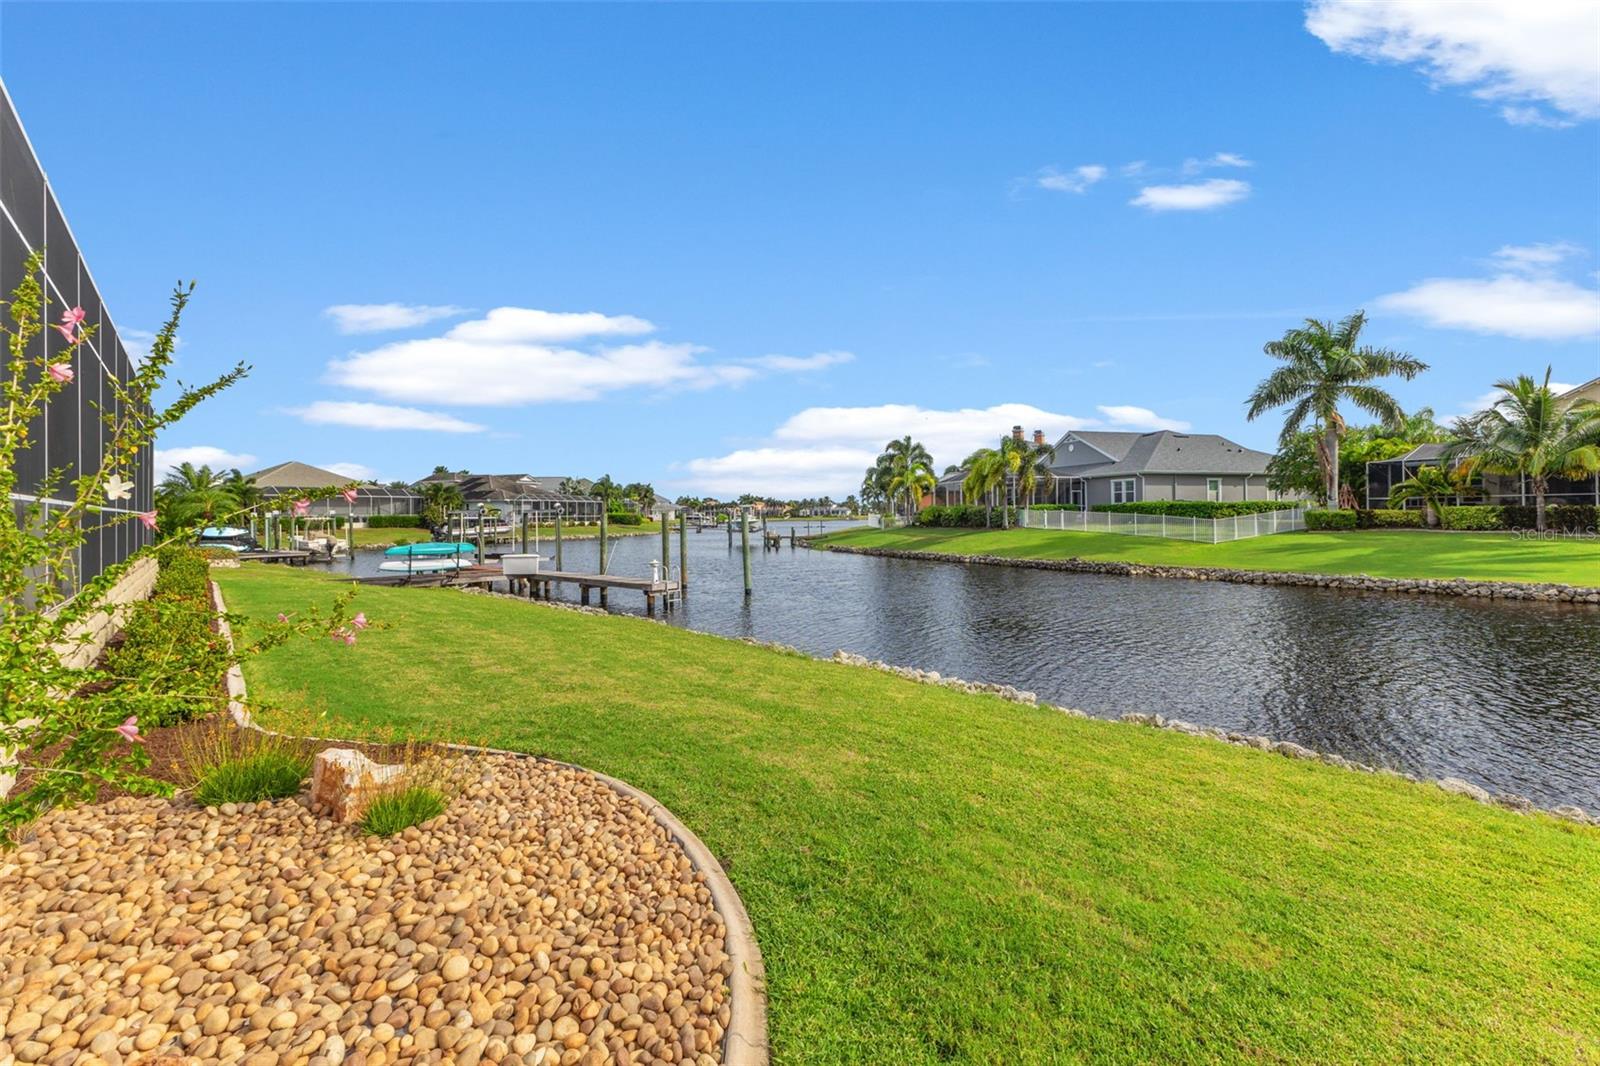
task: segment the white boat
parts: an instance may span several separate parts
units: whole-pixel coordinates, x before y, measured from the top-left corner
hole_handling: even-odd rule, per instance
[[[413,557],[411,558],[391,559],[380,563],[378,569],[385,572],[412,573],[443,572],[455,570],[472,565],[471,560],[451,557]]]

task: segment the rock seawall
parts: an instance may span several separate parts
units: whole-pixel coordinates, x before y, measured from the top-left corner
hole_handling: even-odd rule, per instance
[[[1308,587],[1407,594],[1428,594],[1476,598],[1600,605],[1600,586],[1576,586],[1553,583],[1533,583],[1460,579],[1405,579],[1352,575],[1317,574],[1292,571],[1260,571],[1213,567],[1167,566],[1077,559],[1025,559],[988,555],[973,555],[837,545],[817,545],[801,540],[807,547],[836,552],[907,560],[997,566],[1115,576],[1172,578],[1240,584]]]

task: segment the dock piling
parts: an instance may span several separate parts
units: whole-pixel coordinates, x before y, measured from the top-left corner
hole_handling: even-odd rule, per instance
[[[743,567],[744,595],[746,599],[750,598],[752,591],[749,539],[749,516],[748,509],[741,510],[741,540]]]
[[[561,511],[558,505],[555,515],[554,523],[555,549],[555,569],[559,571],[563,570],[562,548],[563,542],[561,515]]]
[[[670,579],[671,571],[671,551],[670,534],[671,512],[663,510],[660,514],[661,554],[661,562],[662,574],[665,579]]]
[[[679,539],[679,585],[680,595],[687,589],[687,522],[685,517],[680,514],[678,523]]]
[[[608,528],[606,511],[602,511],[600,516],[599,529],[599,539],[598,546],[599,550],[598,573],[606,574],[608,565],[607,552]],[[601,605],[605,605],[605,593],[602,588],[601,595]]]

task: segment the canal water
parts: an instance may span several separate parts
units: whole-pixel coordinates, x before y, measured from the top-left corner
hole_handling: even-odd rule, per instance
[[[841,648],[873,658],[977,681],[1012,683],[1049,701],[1108,718],[1136,710],[1291,741],[1322,751],[1428,776],[1459,776],[1487,788],[1524,795],[1545,806],[1569,803],[1600,811],[1600,610],[1584,607],[1105,576],[895,560],[783,547],[764,551],[752,536],[753,597],[744,600],[737,536],[730,552],[724,531],[689,533],[689,591],[682,606],[663,617],[673,626],[787,644],[824,657]],[[661,551],[658,535],[613,539],[610,573],[645,577]],[[598,552],[594,541],[566,541],[563,562],[566,570],[594,570]],[[374,574],[381,552],[360,552],[331,570]],[[613,592],[611,610],[643,614],[643,595]]]

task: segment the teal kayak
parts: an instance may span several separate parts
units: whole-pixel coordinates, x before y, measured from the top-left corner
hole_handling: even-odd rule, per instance
[[[474,553],[476,549],[473,544],[457,542],[429,542],[395,546],[386,550],[385,556],[406,556],[429,557]]]

